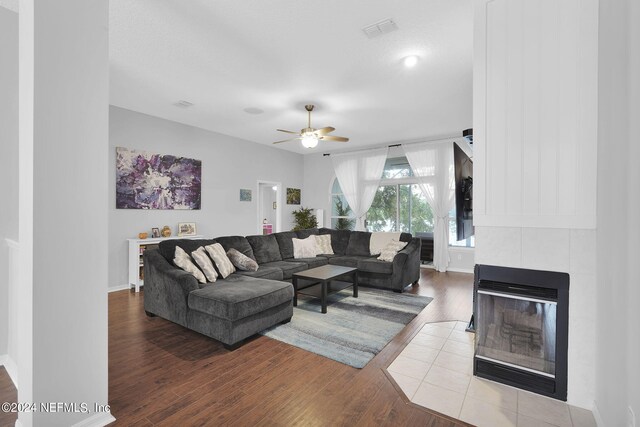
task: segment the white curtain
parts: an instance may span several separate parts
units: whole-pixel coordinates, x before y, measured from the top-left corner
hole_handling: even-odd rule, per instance
[[[331,158],[336,175],[344,196],[356,218],[356,230],[365,231],[364,221],[366,214],[371,206],[380,183],[389,147],[384,148],[350,153],[331,154]]]
[[[453,141],[431,142],[403,145],[403,148],[414,175],[419,181],[419,185],[428,202],[432,209],[435,218],[434,235],[434,269],[442,272],[446,271],[450,261],[448,249],[449,243],[449,212],[452,207],[455,188],[453,165]]]

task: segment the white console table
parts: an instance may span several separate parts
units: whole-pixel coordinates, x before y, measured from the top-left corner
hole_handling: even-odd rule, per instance
[[[129,253],[128,260],[129,268],[128,270],[129,286],[135,288],[135,292],[139,292],[141,285],[142,287],[144,282],[143,273],[143,252],[150,247],[153,248],[157,247],[159,243],[166,240],[179,239],[200,239],[204,237],[200,235],[196,235],[194,236],[176,236],[165,238],[130,239],[128,239]]]

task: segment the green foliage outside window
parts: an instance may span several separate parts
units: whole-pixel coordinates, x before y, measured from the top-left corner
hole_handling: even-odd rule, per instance
[[[351,209],[348,205],[345,206],[341,198],[337,197],[335,200],[335,208],[337,216],[346,217],[350,215]],[[336,218],[335,229],[340,230],[352,230],[355,224],[354,220],[346,218]]]

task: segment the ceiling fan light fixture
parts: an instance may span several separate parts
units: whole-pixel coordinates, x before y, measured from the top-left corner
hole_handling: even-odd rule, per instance
[[[417,63],[419,58],[417,57],[419,56],[412,55],[410,56],[408,56],[403,59],[403,63],[406,68],[413,68]]]
[[[302,145],[306,148],[315,148],[318,144],[318,139],[316,135],[312,134],[304,134],[301,140]]]

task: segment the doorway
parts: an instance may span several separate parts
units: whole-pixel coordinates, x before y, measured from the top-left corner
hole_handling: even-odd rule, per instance
[[[257,230],[258,234],[269,234],[281,231],[281,183],[270,181],[263,181],[259,180],[257,192]]]

